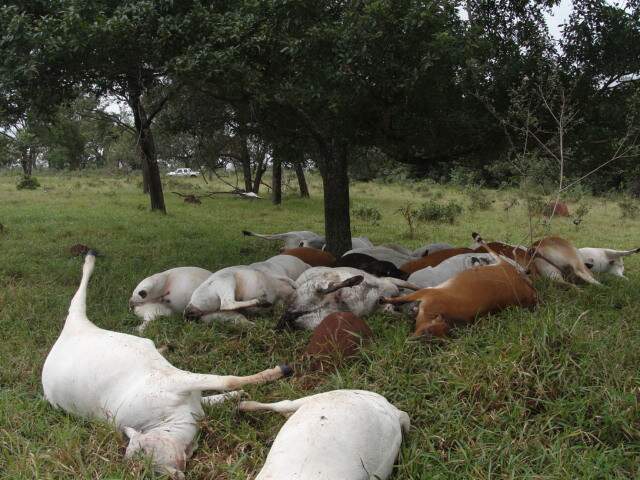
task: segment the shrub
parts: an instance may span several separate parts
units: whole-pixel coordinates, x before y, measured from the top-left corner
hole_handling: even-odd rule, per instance
[[[412,204],[408,201],[407,204],[399,209],[398,211],[407,223],[409,230],[409,238],[414,238],[415,230],[415,222],[418,216],[418,212],[414,209]]]
[[[382,219],[382,215],[378,209],[374,207],[361,206],[354,209],[352,213],[355,217],[361,220],[371,223],[371,225],[379,225],[380,220]]]
[[[448,223],[452,224],[463,211],[463,206],[452,200],[445,204],[441,204],[433,201],[425,203],[421,206],[417,213],[417,220],[423,222]]]
[[[491,209],[493,201],[488,192],[483,190],[478,186],[472,186],[467,192],[470,202],[469,209],[470,211],[487,210]]]
[[[640,212],[640,208],[637,203],[632,198],[626,198],[618,202],[618,206],[620,207],[621,211],[621,217],[624,218],[633,219],[637,218]]]
[[[531,215],[542,215],[545,209],[547,202],[543,197],[535,195],[529,196],[526,200],[528,210]]]
[[[590,207],[584,204],[581,204],[576,210],[574,215],[573,222],[576,226],[580,225],[584,217],[589,213],[590,209]]]
[[[478,185],[482,183],[482,178],[480,172],[474,169],[462,166],[456,166],[451,170],[450,175],[449,181],[453,184],[458,186],[465,187],[469,185]]]
[[[23,176],[19,181],[15,187],[19,190],[25,189],[34,190],[40,187],[40,183],[38,181],[35,177],[27,177]]]

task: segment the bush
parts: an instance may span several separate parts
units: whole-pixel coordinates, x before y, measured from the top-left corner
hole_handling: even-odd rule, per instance
[[[27,177],[23,176],[19,181],[15,187],[19,190],[25,189],[34,190],[40,187],[40,183],[38,181],[35,177]]]
[[[528,210],[531,215],[542,215],[548,202],[544,198],[540,196],[532,195],[534,196],[529,196],[526,200]]]
[[[632,198],[626,198],[618,202],[618,206],[620,207],[621,211],[621,217],[623,218],[634,219],[638,217],[640,212],[640,208],[637,203]]]
[[[577,226],[579,226],[584,218],[589,212],[590,211],[590,207],[589,206],[585,204],[581,204],[577,209],[574,214],[573,223]]]
[[[374,207],[361,206],[354,209],[352,213],[355,217],[361,220],[371,223],[371,225],[379,225],[380,220],[382,219],[382,215],[378,209]]]
[[[465,187],[471,185],[479,185],[483,184],[482,175],[478,170],[472,168],[461,166],[456,166],[451,170],[449,179],[450,183],[461,187]]]
[[[448,223],[453,224],[459,215],[463,212],[463,207],[455,201],[450,201],[446,204],[441,204],[432,201],[423,204],[417,212],[417,220],[423,222]]]
[[[414,209],[412,204],[408,201],[405,206],[401,207],[398,211],[403,218],[404,218],[407,223],[409,230],[409,238],[414,238],[415,232],[415,222],[418,216],[418,212]]]
[[[474,186],[469,189],[467,193],[470,201],[469,209],[470,211],[487,210],[491,209],[493,201],[487,191],[483,191],[479,186]]]

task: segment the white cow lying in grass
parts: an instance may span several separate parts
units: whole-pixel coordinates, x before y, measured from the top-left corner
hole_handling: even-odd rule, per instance
[[[374,312],[379,306],[379,297],[384,296],[394,297],[401,294],[400,289],[418,290],[418,287],[400,279],[388,277],[378,278],[361,270],[347,267],[330,268],[326,267],[314,267],[304,272],[296,281],[294,293],[288,300],[286,309],[277,327],[282,328],[289,326],[312,330],[328,315],[340,311],[351,311],[357,316],[363,316]]]
[[[156,471],[181,479],[188,459],[196,448],[194,440],[198,431],[197,420],[204,415],[201,403],[217,403],[239,393],[202,397],[201,392],[206,390],[223,391],[238,389],[245,385],[262,383],[275,380],[290,372],[289,367],[276,367],[251,376],[241,377],[191,373],[174,367],[157,350],[151,340],[99,328],[86,317],[86,301],[87,287],[95,262],[95,257],[90,251],[85,260],[80,285],[70,304],[68,315],[61,333],[48,355],[42,371],[42,382],[45,398],[54,406],[76,415],[101,419],[112,422],[130,438],[125,456],[130,457],[138,452],[150,456]]]
[[[254,324],[237,310],[260,307],[268,307],[279,301],[283,301],[293,294],[295,287],[294,278],[298,278],[302,272],[308,269],[309,265],[297,258],[289,255],[277,255],[263,262],[259,262],[245,266],[237,266],[225,268],[214,273],[194,291],[189,303],[183,312],[186,320],[202,320],[206,322],[217,320],[242,325],[250,325]]]
[[[138,317],[142,318],[143,322],[136,328],[141,334],[146,328],[150,322],[159,317],[171,315],[177,313],[182,314],[196,288],[211,276],[212,272],[198,267],[178,267],[147,277],[136,286],[129,301],[129,306]]]
[[[589,269],[595,273],[609,273],[624,278],[624,270],[623,257],[640,252],[640,248],[629,250],[615,250],[603,248],[596,248],[587,247],[578,249],[580,256]]]
[[[284,245],[283,249],[288,249],[300,247],[307,247],[319,249],[323,249],[326,244],[326,238],[310,231],[295,231],[276,234],[260,234],[245,230],[242,231],[245,236],[252,236],[268,240],[284,241]],[[352,237],[352,248],[364,248],[373,247],[373,245],[367,237]]]
[[[251,401],[241,402],[238,408],[242,411],[272,411],[291,416],[280,430],[273,443],[263,467],[255,480],[368,480],[372,479],[385,480],[390,476],[401,445],[403,433],[407,433],[410,426],[409,416],[391,404],[382,396],[374,392],[355,390],[336,390],[291,401],[287,400],[270,404],[265,404]]]
[[[295,231],[276,234],[260,234],[245,230],[242,231],[245,236],[252,236],[268,240],[284,241],[284,249],[297,248],[303,244],[312,248],[321,249],[326,243],[325,238],[311,231]]]
[[[477,266],[495,263],[492,255],[483,253],[470,253],[457,255],[446,260],[435,267],[427,267],[413,273],[408,277],[407,281],[422,288],[434,287],[443,283],[451,278],[461,272]]]
[[[291,255],[276,255],[265,260],[265,261],[252,263],[249,266],[257,270],[276,276],[283,276],[295,281],[305,271],[311,267],[308,264],[296,257]]]

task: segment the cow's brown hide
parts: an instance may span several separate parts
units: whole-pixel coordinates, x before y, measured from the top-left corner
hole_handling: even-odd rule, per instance
[[[310,339],[304,354],[309,358],[311,370],[325,370],[339,367],[341,362],[357,354],[363,341],[372,337],[372,331],[364,321],[350,312],[338,312],[329,315],[318,325]]]

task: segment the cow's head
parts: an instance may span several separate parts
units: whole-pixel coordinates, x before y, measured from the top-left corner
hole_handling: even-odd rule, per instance
[[[150,458],[154,469],[157,473],[170,475],[173,480],[183,480],[187,460],[191,455],[192,451],[192,447],[186,447],[180,442],[166,433],[154,430],[144,433],[130,427],[124,427],[124,433],[130,439],[125,454],[125,458],[131,458],[136,455],[140,454]]]
[[[342,301],[341,290],[359,285],[365,278],[361,275],[356,275],[340,281],[319,282],[315,279],[306,282],[297,288],[278,324],[277,328],[281,328],[301,326],[308,328],[314,328],[329,314],[345,309],[341,307]]]
[[[166,277],[162,274],[157,274],[149,277],[140,282],[135,288],[129,301],[129,305],[132,309],[137,306],[143,305],[147,303],[160,302],[165,292]]]

